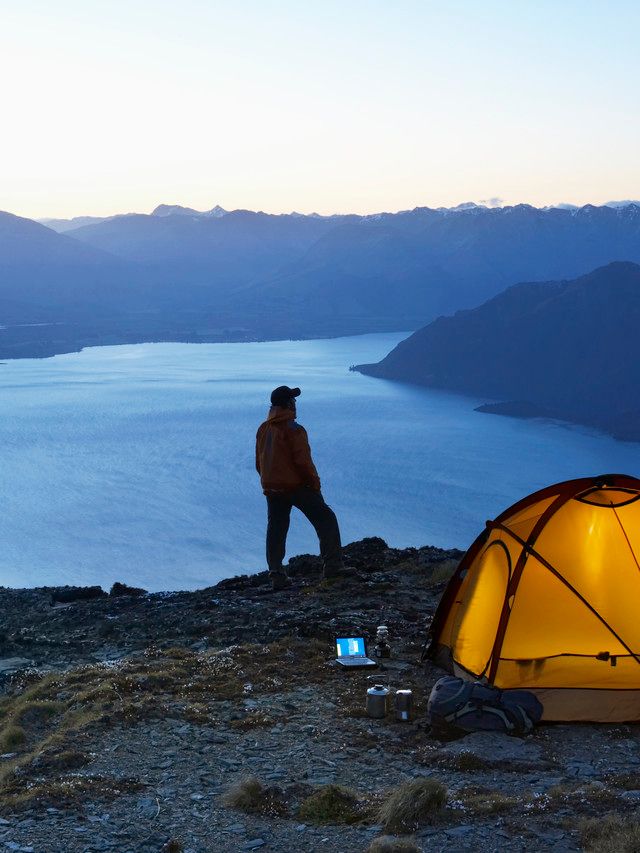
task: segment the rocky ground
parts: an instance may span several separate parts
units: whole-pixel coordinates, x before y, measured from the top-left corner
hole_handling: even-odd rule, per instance
[[[109,596],[97,589],[0,590],[3,619],[0,647],[0,849],[37,853],[261,851],[325,851],[329,853],[458,850],[640,851],[640,832],[634,818],[640,802],[640,726],[541,726],[525,740],[481,732],[450,741],[435,740],[423,722],[430,686],[443,673],[419,662],[427,626],[459,553],[431,548],[397,550],[374,538],[346,547],[347,561],[358,570],[353,579],[322,583],[318,558],[302,556],[291,561],[292,590],[272,594],[265,575],[237,578],[194,593],[145,594],[124,588]],[[335,636],[363,634],[370,642],[378,624],[388,624],[393,655],[373,675],[367,670],[346,671],[333,663]],[[371,720],[364,712],[365,690],[374,681],[414,690],[417,715],[412,723]]]

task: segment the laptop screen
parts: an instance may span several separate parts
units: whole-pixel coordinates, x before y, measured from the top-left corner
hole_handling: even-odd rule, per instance
[[[365,656],[365,643],[363,637],[358,637],[354,638],[337,638],[336,641],[337,657],[359,655]]]

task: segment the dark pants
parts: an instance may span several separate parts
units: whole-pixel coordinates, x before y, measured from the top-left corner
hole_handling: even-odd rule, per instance
[[[291,510],[294,506],[300,510],[312,524],[319,538],[320,550],[325,570],[331,571],[342,568],[343,564],[339,526],[334,512],[325,502],[321,492],[308,488],[301,488],[291,492],[273,493],[267,495],[268,518],[266,548],[267,561],[270,573],[283,573],[282,563],[285,555],[286,538],[289,527]]]

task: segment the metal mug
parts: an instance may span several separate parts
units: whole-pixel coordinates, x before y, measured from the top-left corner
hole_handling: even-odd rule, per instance
[[[377,684],[367,690],[366,709],[368,716],[378,719],[384,718],[386,714],[388,698],[390,692],[388,688],[383,685]]]
[[[411,689],[402,689],[396,691],[395,698],[395,716],[397,721],[409,721],[412,719],[413,709],[413,695]]]

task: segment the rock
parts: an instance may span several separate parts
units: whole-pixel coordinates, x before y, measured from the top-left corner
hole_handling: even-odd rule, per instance
[[[0,673],[11,673],[34,666],[33,660],[19,657],[12,657],[10,658],[6,658],[0,659]]]
[[[95,652],[91,656],[95,661],[103,662],[114,661],[120,659],[121,653],[117,647],[104,646],[103,648]]]
[[[147,591],[141,588],[132,587],[116,581],[111,587],[109,595],[113,597],[130,596],[138,597],[146,595]]]
[[[136,806],[138,813],[145,818],[151,818],[156,816],[158,812],[158,804],[155,799],[148,797],[142,797],[138,799]]]
[[[105,597],[107,593],[99,586],[80,587],[68,586],[51,588],[51,603],[68,603],[80,600],[90,600]]]
[[[242,845],[241,849],[244,851],[249,851],[257,849],[264,846],[266,842],[262,838],[258,838],[246,842]]]
[[[458,825],[460,826],[453,827],[444,831],[445,835],[452,838],[457,837],[462,837],[468,835],[474,831],[474,827],[469,825]]]
[[[536,831],[537,837],[544,841],[549,842],[556,842],[561,840],[565,837],[565,833],[560,830],[549,830],[545,831]]]
[[[414,664],[404,662],[391,659],[385,659],[384,661],[379,663],[380,669],[397,672],[405,672],[415,668]]]
[[[589,778],[597,775],[597,771],[591,764],[584,762],[574,762],[567,764],[566,770],[569,775],[581,778]]]
[[[511,737],[504,734],[489,732],[474,732],[457,741],[447,744],[439,749],[440,753],[449,756],[456,756],[462,753],[469,753],[490,764],[494,762],[521,762],[534,764],[542,761],[542,749],[538,744],[528,740]]]

